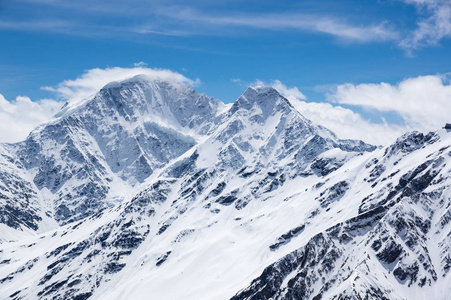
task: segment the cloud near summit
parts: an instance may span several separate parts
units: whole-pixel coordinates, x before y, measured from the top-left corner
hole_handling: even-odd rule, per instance
[[[50,99],[44,99],[33,102],[30,98],[22,96],[18,96],[15,100],[9,101],[5,99],[3,95],[0,94],[0,142],[17,142],[25,139],[29,132],[41,123],[51,118],[61,107],[63,103]]]
[[[293,106],[303,115],[315,123],[331,130],[340,138],[345,139],[359,139],[369,143],[380,145],[391,143],[408,129],[406,127],[396,124],[390,124],[386,122],[379,123],[371,122],[352,110],[341,106],[325,102],[314,102],[306,101],[307,97],[296,87],[288,87],[278,80],[266,83],[258,80],[253,84],[273,86],[282,96],[288,99]]]
[[[326,98],[327,102],[313,102],[303,101],[307,98],[295,87],[289,88],[277,80],[266,84],[275,88],[292,103],[294,107],[310,120],[331,130],[341,138],[360,139],[370,143],[383,145],[392,142],[403,133],[414,130],[425,132],[434,131],[442,127],[446,123],[451,121],[449,114],[451,110],[451,86],[448,77],[444,75],[431,75],[406,79],[395,85],[386,83],[368,84],[346,84],[338,85],[332,93],[328,94]],[[383,116],[387,112],[395,113],[401,117],[403,123],[388,122],[383,117],[379,123],[366,119],[360,114],[353,110],[340,105],[378,112]],[[258,84],[265,84],[259,80]]]
[[[147,68],[143,62],[135,63],[135,67],[131,68],[112,67],[103,69],[97,68],[89,70],[76,79],[72,80],[65,80],[57,85],[56,87],[42,87],[42,89],[56,93],[59,98],[64,100],[75,99],[80,99],[91,96],[94,94],[107,84],[114,81],[121,81],[139,75],[144,75],[152,79],[156,79],[169,80],[195,86],[201,83],[199,79],[194,80],[190,79],[179,73],[166,69],[159,69]]]
[[[194,80],[190,79],[179,73],[165,69],[157,69],[147,68],[143,62],[139,62],[132,68],[125,68],[117,67],[101,69],[99,68],[88,70],[78,78],[71,80],[65,80],[54,87],[45,86],[41,88],[50,92],[54,95],[56,99],[43,99],[32,101],[29,97],[19,96],[14,100],[7,100],[0,93],[0,142],[18,142],[25,139],[31,130],[41,123],[50,120],[59,110],[62,106],[64,101],[78,101],[94,95],[98,91],[104,86],[111,82],[124,80],[139,75],[145,75],[152,79],[158,79],[169,80],[196,86],[201,82],[198,79]]]
[[[425,131],[436,130],[446,123],[451,121],[449,113],[451,110],[451,85],[448,77],[444,75],[431,75],[405,79],[398,84],[392,85],[384,82],[376,84],[346,84],[338,86],[335,93],[329,95],[328,100],[336,103],[362,107],[369,110],[374,110],[382,112],[395,112],[401,116],[407,128]]]

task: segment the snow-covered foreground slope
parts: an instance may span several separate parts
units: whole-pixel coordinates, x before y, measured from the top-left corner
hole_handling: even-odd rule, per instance
[[[27,218],[1,227],[4,232],[0,258],[0,295],[14,299],[334,299],[422,299],[426,296],[445,300],[450,291],[451,243],[451,132],[442,130],[426,135],[415,132],[402,136],[392,145],[379,149],[359,141],[340,140],[332,132],[308,121],[272,88],[251,87],[230,107],[182,86],[164,82],[149,82],[141,77],[107,86],[92,100],[64,108],[54,123],[59,124],[67,119],[81,118],[83,126],[60,126],[46,139],[44,134],[50,125],[40,127],[29,136],[41,147],[35,151],[61,166],[50,178],[45,170],[42,185],[36,178],[39,168],[28,168],[25,160],[13,156],[30,150],[24,144],[4,145],[0,162],[3,186],[8,187],[7,200],[26,212]],[[74,175],[67,177],[56,193],[51,188],[64,170],[77,170],[76,166],[94,177],[74,182]],[[75,163],[71,155],[55,157],[73,139],[83,157],[98,157],[98,165],[81,159]],[[59,206],[90,202],[100,203],[81,214],[75,209],[62,219],[56,217]],[[106,195],[97,198],[91,194],[75,194],[74,189],[92,182],[108,189]],[[153,172],[145,173],[135,164],[143,155]],[[63,135],[69,137],[52,144],[58,151],[48,145],[50,137]],[[104,99],[121,99],[120,103],[99,108]],[[178,99],[176,104],[161,104],[158,99]],[[158,138],[160,144],[148,147],[150,136]],[[198,109],[184,109],[197,98]],[[128,145],[137,143],[141,152],[133,152]],[[155,122],[156,126],[145,132],[147,122]],[[10,232],[22,233],[15,240]],[[160,130],[169,135],[164,141]]]

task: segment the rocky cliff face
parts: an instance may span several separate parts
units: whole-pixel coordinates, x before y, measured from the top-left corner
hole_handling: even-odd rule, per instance
[[[15,161],[19,168],[25,169],[29,174],[26,184],[45,192],[48,201],[55,203],[53,209],[48,212],[60,225],[83,219],[106,207],[114,205],[123,200],[126,192],[119,192],[142,182],[154,172],[195,145],[198,137],[208,132],[218,111],[223,108],[223,104],[217,100],[197,93],[191,87],[164,81],[148,81],[138,76],[120,83],[111,83],[97,93],[95,97],[75,106],[68,103],[54,119],[34,130],[24,142],[8,146],[7,154]],[[39,225],[35,223],[31,228],[29,224],[16,220],[24,226],[35,230]]]
[[[151,296],[158,299],[420,299],[425,295],[446,300],[449,285],[451,218],[450,187],[451,133],[443,129],[426,135],[416,132],[404,135],[392,145],[382,148],[351,140],[340,140],[330,131],[307,120],[273,89],[266,87],[250,87],[231,107],[197,92],[186,86],[138,77],[123,82],[109,84],[94,97],[76,105],[70,103],[51,121],[38,128],[22,143],[2,146],[0,159],[2,220],[3,249],[0,253],[0,294],[16,299],[145,299]],[[14,233],[22,231],[24,236],[13,240]]]

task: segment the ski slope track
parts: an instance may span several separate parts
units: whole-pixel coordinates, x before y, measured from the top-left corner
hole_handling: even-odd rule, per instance
[[[391,145],[377,147],[360,141],[339,139],[333,132],[308,120],[274,89],[261,86],[250,87],[232,104],[224,104],[183,84],[137,76],[124,81],[110,83],[91,98],[69,100],[55,117],[35,128],[24,142],[0,145],[0,299],[7,299],[389,299],[449,299],[451,285],[451,131],[442,129],[430,133],[408,132]]]

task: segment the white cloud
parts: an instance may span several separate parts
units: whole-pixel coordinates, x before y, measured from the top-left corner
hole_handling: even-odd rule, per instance
[[[289,88],[285,85],[279,80],[275,80],[271,82],[267,83],[257,79],[254,83],[250,84],[253,85],[261,86],[263,85],[270,86],[277,90],[278,92],[286,98],[290,100],[305,100],[306,96],[296,87]]]
[[[451,87],[445,76],[422,76],[414,78],[410,78],[403,81],[396,85],[392,85],[387,83],[371,84],[362,84],[356,85],[350,84],[346,84],[338,86],[336,92],[328,96],[328,100],[341,104],[345,104],[358,106],[383,112],[396,112],[402,117],[407,127],[423,131],[435,130],[443,126],[446,122],[450,122],[451,100]]]
[[[302,101],[306,99],[305,95],[300,92],[297,87],[289,88],[277,79],[268,85],[274,87],[282,95],[289,100],[296,109],[307,118],[315,123],[323,126],[333,131],[339,137],[345,139],[359,139],[369,143],[380,145],[391,143],[402,134],[409,130],[408,128],[394,124],[382,123],[374,123],[364,119],[361,115],[349,109],[323,102],[310,102]],[[257,80],[256,83],[264,86],[264,82]]]
[[[448,0],[403,0],[404,2],[415,5],[420,13],[426,12],[428,16],[419,20],[417,23],[417,28],[408,35],[408,37],[400,41],[400,46],[405,48],[410,52],[415,49],[436,44],[443,38],[451,36],[451,2]]]
[[[30,131],[39,124],[51,118],[61,107],[63,103],[53,100],[45,99],[35,102],[31,101],[29,97],[18,96],[14,101],[8,101],[0,93],[0,142],[17,142],[25,139]]]
[[[74,80],[66,80],[62,82],[56,87],[42,87],[42,89],[54,92],[61,98],[65,100],[71,99],[78,100],[94,95],[98,91],[107,84],[114,81],[120,81],[139,75],[145,75],[152,79],[158,79],[169,80],[184,83],[191,85],[197,85],[200,83],[199,79],[192,80],[179,73],[164,69],[157,69],[147,68],[143,66],[144,62],[140,62],[137,67],[131,68],[125,68],[117,67],[101,69],[97,68],[86,71],[82,76]]]
[[[295,102],[291,100],[292,105],[307,118],[315,123],[323,126],[333,131],[339,137],[345,139],[358,139],[376,145],[388,145],[401,135],[410,130],[407,127],[394,124],[382,123],[374,123],[364,119],[361,115],[349,109],[338,106],[334,106],[329,103],[320,103],[300,101]]]

